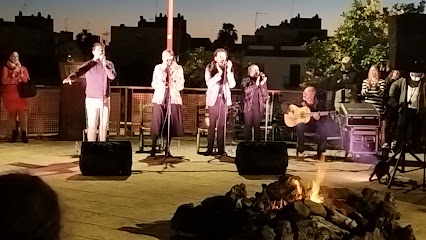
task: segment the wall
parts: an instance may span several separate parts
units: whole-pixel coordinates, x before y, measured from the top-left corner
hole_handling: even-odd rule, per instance
[[[263,65],[265,74],[268,76],[268,89],[284,89],[289,86],[290,82],[290,64],[300,64],[300,71],[301,75],[300,80],[302,81],[306,74],[306,68],[305,63],[308,58],[302,57],[281,57],[259,56],[245,56],[243,59],[243,65],[247,64],[250,62],[260,65]]]

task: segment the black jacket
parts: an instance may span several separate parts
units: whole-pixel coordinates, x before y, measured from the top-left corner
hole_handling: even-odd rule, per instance
[[[242,81],[241,86],[244,92],[244,112],[249,112],[251,109],[254,90],[258,87],[259,89],[259,100],[260,112],[264,112],[266,108],[266,104],[268,97],[268,92],[267,85],[266,83],[262,85],[257,86],[255,82],[251,81],[249,77],[242,79]]]

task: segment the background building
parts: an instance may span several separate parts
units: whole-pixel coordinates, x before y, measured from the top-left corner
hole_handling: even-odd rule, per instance
[[[306,69],[305,62],[308,58],[307,53],[303,44],[311,42],[313,38],[323,39],[327,39],[327,30],[321,30],[321,20],[317,15],[312,18],[300,18],[299,14],[296,18],[292,18],[289,24],[287,20],[276,26],[267,25],[256,30],[255,35],[242,35],[242,47],[243,63],[247,64],[251,62],[258,64],[261,68],[268,76],[268,87],[272,89],[297,88],[301,81],[305,76]]]
[[[21,11],[15,18],[15,22],[7,22],[0,18],[0,47],[0,58],[1,60],[0,65],[4,66],[8,58],[13,51],[17,51],[20,55],[21,63],[28,68],[31,78],[35,80],[37,84],[53,84],[57,76],[58,69],[54,53],[54,42],[53,21],[50,15],[43,17],[40,12],[35,16],[23,16]]]
[[[141,16],[137,27],[128,27],[123,25],[111,27],[111,40],[110,44],[111,54],[111,58],[114,63],[119,75],[119,85],[150,85],[152,78],[153,70],[156,64],[161,63],[161,52],[166,49],[167,16],[160,14],[156,17],[154,22],[148,22]],[[176,57],[190,48],[190,36],[187,32],[186,25],[186,21],[182,15],[178,14],[173,23],[174,29],[174,39],[173,46]]]

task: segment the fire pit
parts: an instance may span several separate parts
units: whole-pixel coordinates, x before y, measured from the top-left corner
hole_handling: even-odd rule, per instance
[[[200,205],[186,204],[179,207],[171,221],[171,225],[177,235],[172,239],[194,239],[277,240],[309,239],[322,240],[330,239],[369,240],[402,239],[407,240],[416,239],[411,226],[401,227],[398,222],[400,215],[397,209],[396,203],[391,193],[386,193],[383,197],[375,190],[365,188],[360,194],[345,188],[328,188],[320,185],[324,171],[319,171],[317,178],[310,186],[304,186],[299,177],[290,175],[281,176],[278,180],[268,185],[262,184],[262,192],[257,192],[254,197],[248,197],[245,184],[234,185],[225,196],[217,196],[205,199]]]

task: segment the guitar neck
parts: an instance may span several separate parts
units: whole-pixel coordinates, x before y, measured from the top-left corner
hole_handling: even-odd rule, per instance
[[[316,112],[312,112],[311,111],[310,116],[312,116],[317,113],[319,113],[321,117],[322,116],[326,116],[330,114],[330,111],[320,111]]]

